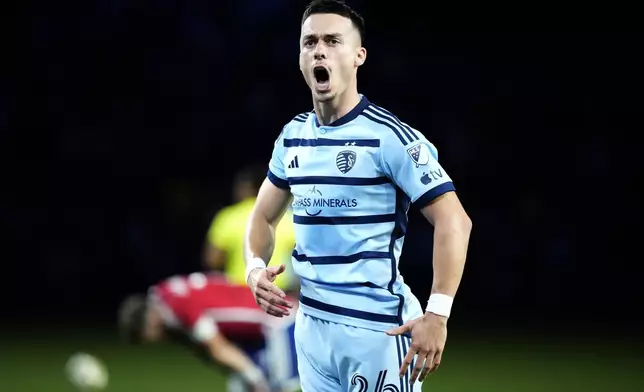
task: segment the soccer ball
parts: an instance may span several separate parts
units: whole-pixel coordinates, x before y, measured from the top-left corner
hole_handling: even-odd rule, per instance
[[[87,353],[76,353],[70,357],[65,366],[65,371],[68,379],[75,387],[81,391],[100,391],[107,387],[108,379],[108,374],[107,369],[103,363],[97,358]]]

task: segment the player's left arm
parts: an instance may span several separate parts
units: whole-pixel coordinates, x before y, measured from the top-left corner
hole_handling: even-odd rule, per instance
[[[436,369],[440,362],[446,339],[446,323],[451,311],[451,307],[462,278],[466,257],[472,223],[459,200],[452,180],[439,163],[436,148],[417,132],[418,140],[403,146],[398,140],[393,140],[386,144],[382,151],[382,163],[384,171],[408,196],[414,204],[434,227],[433,270],[434,274],[430,297],[425,316],[388,332],[393,335],[412,332],[412,345],[401,369],[401,374],[405,374],[415,355],[419,355],[410,379],[413,383],[419,375],[421,382],[427,373]]]
[[[389,141],[382,151],[382,164],[385,172],[407,195],[415,206],[434,227],[434,278],[431,293],[445,295],[454,299],[463,274],[472,223],[458,197],[452,180],[438,161],[438,150],[420,134],[416,133],[420,139],[404,146],[398,139]],[[446,313],[438,310],[437,313]]]
[[[437,149],[420,134],[416,133],[420,137],[417,141],[403,146],[398,139],[389,141],[382,151],[382,164],[385,172],[407,195],[415,207],[419,209],[425,217],[434,227],[434,242],[433,259],[434,275],[431,293],[444,295],[453,298],[457,292],[463,272],[472,224],[458,197],[452,180],[438,161]],[[437,310],[438,314],[446,312]]]
[[[471,220],[465,211],[455,191],[449,191],[437,197],[421,208],[421,212],[434,227],[433,272],[433,281],[430,296],[443,295],[453,299],[458,289],[463,273],[472,224]],[[450,310],[437,308],[434,313],[445,317],[449,316]],[[433,300],[429,300],[428,311],[430,311],[432,304]]]

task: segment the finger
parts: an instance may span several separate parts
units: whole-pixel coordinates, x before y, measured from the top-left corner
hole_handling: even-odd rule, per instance
[[[265,309],[266,313],[277,318],[283,318],[284,316],[284,315],[272,309]]]
[[[430,367],[426,364],[431,360],[428,358],[419,375],[418,380],[420,382],[422,382],[430,372]]]
[[[436,371],[438,367],[439,367],[442,360],[442,351],[438,351],[440,352],[437,352],[434,358],[433,365],[429,370],[429,372],[430,374]]]
[[[262,289],[272,293],[280,298],[285,298],[285,293],[274,284],[268,280],[266,279],[260,279],[257,284],[258,287]],[[287,304],[286,300],[284,303]]]
[[[264,292],[259,293],[258,298],[262,300],[267,306],[270,305],[276,309],[278,309],[280,313],[284,315],[290,314],[288,308],[280,304],[284,301],[273,294],[266,291],[262,291]]]
[[[421,372],[418,378],[418,381],[423,381],[433,368],[435,359],[435,353],[431,352],[430,352],[427,357]]]
[[[285,272],[286,268],[284,264],[282,264],[276,267],[268,267],[267,269],[267,273],[268,271],[269,275],[272,275],[273,279],[278,275],[284,272]]]
[[[258,299],[258,303],[263,310],[270,315],[281,318],[285,315],[288,315],[288,311],[271,304],[267,301],[263,299],[259,298],[261,299]]]
[[[293,307],[293,305],[289,302],[284,299],[279,297],[273,293],[265,290],[260,291],[257,295],[272,304],[281,307],[286,308],[288,309]]]
[[[403,324],[404,325],[389,330],[385,332],[388,335],[392,336],[401,335],[410,331],[413,324],[412,322],[410,322]]]
[[[399,377],[404,377],[408,370],[409,366],[411,366],[414,360],[417,350],[412,346],[407,353],[407,354],[403,360],[401,367],[399,371]]]
[[[415,365],[410,376],[410,385],[413,385],[416,381],[421,373],[426,364],[425,364],[428,356],[427,352],[423,350],[419,350],[418,355],[416,359]]]
[[[434,361],[434,356],[431,352],[427,355],[427,359],[425,359],[425,364],[424,364],[419,376],[418,377],[418,381],[423,381],[427,376],[433,365]]]
[[[409,331],[409,328],[403,325],[404,326],[397,327],[389,330],[385,332],[387,335],[392,336],[401,335]]]

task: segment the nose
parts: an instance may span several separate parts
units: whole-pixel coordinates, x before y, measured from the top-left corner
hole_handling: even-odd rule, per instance
[[[326,49],[323,42],[318,42],[315,49],[314,54],[314,59],[317,60],[321,60],[326,58]]]

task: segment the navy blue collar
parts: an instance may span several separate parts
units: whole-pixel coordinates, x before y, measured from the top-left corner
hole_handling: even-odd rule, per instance
[[[359,116],[370,104],[369,100],[364,96],[362,96],[360,101],[352,110],[342,117],[332,122],[331,124],[325,125],[325,127],[335,127],[340,126],[346,124],[350,122]],[[317,117],[314,110],[314,121],[316,127],[320,127]]]

